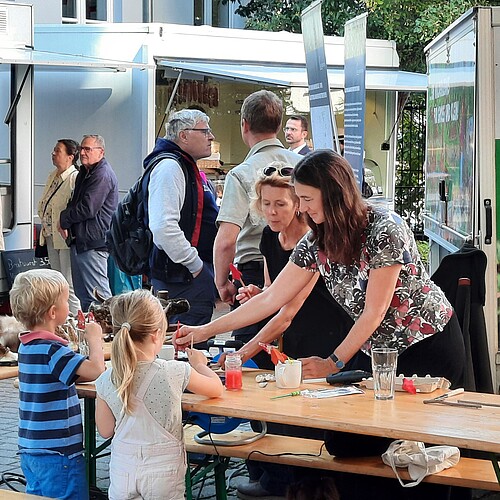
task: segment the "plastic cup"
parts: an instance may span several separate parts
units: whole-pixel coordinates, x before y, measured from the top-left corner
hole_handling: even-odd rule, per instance
[[[175,355],[175,349],[173,345],[163,345],[160,350],[158,354],[158,358],[166,360],[173,360]]]
[[[283,363],[279,362],[275,367],[275,371],[276,387],[290,389],[297,388],[300,386],[302,375],[302,366],[301,361],[297,360],[288,360]]]
[[[376,400],[389,400],[394,398],[394,392],[398,351],[394,348],[372,348],[371,352],[372,370],[374,385],[374,395]]]

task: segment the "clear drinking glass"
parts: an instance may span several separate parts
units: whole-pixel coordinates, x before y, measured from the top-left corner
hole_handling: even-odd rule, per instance
[[[382,347],[380,348],[372,348],[371,352],[372,370],[374,385],[374,391],[375,399],[382,400],[394,399],[394,391],[398,353],[396,348],[388,348]]]

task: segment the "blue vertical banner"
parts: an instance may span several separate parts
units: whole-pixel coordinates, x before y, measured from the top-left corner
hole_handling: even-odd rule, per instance
[[[344,155],[351,165],[357,178],[361,190],[363,179],[363,169],[365,122],[366,92],[365,86],[366,70],[366,34],[367,14],[365,13],[346,22],[344,36],[344,70],[345,78],[344,127],[345,140],[344,145]]]
[[[332,149],[339,151],[338,140],[336,130],[336,124],[332,112],[325,51],[321,12],[321,0],[317,0],[301,12],[301,22],[308,82],[310,110],[313,144],[315,149]]]

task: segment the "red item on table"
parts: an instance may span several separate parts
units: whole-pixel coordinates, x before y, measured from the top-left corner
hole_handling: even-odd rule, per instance
[[[402,385],[402,389],[412,394],[416,394],[418,392],[417,391],[414,385],[413,380],[405,378],[404,377]]]
[[[225,370],[225,383],[226,389],[231,390],[240,390],[242,387],[242,370]]]
[[[240,282],[242,286],[246,286],[242,279],[242,274],[233,263],[230,263],[229,266],[233,280],[236,280]]]

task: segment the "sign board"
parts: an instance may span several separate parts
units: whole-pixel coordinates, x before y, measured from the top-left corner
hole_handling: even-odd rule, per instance
[[[313,144],[315,149],[332,149],[339,152],[339,147],[335,120],[332,113],[328,76],[324,44],[324,39],[321,14],[321,0],[317,0],[301,12],[301,23],[306,62],[306,66],[308,81],[310,110]]]
[[[34,257],[34,249],[24,249],[20,250],[5,251],[1,252],[2,261],[5,271],[8,287],[10,289],[16,276],[22,272],[34,269],[50,269],[49,257],[41,258]]]
[[[366,76],[366,30],[367,14],[365,13],[346,22],[345,27],[344,56],[345,90],[344,113],[344,156],[351,165],[357,178],[360,189],[362,188],[363,178],[364,140],[366,96],[365,86]]]

